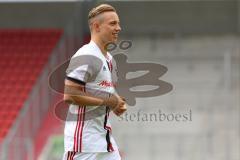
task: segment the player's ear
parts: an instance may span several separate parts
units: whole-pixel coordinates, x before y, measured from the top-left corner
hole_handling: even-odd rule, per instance
[[[93,24],[93,27],[96,32],[100,32],[100,23],[97,21],[96,20]]]

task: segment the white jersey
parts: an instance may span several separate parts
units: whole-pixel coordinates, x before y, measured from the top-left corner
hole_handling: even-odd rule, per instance
[[[106,106],[86,106],[70,105],[64,131],[65,151],[84,152],[110,152],[118,150],[115,141],[111,135],[111,126],[109,120],[109,115],[110,109]],[[109,97],[111,93],[115,93],[114,87],[114,83],[112,79],[112,75],[116,75],[116,66],[113,61],[112,57],[108,52],[106,58],[102,53],[98,46],[92,41],[90,43],[85,45],[77,51],[71,59],[70,63],[67,70],[66,78],[74,82],[84,85],[84,91],[91,94],[95,96],[104,97]]]

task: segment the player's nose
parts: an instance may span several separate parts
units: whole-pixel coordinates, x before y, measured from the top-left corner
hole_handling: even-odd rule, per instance
[[[121,31],[121,29],[120,25],[117,25],[116,31],[119,32]]]

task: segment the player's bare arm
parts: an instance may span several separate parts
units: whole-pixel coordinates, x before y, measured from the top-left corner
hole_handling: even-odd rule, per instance
[[[125,101],[124,98],[121,97],[117,95],[113,95],[108,98],[102,98],[93,96],[88,93],[84,92],[84,86],[77,83],[73,82],[69,80],[65,80],[64,99],[65,102],[70,104],[74,104],[86,106],[108,106],[113,110],[115,114],[119,116],[120,115],[125,111],[126,111]]]

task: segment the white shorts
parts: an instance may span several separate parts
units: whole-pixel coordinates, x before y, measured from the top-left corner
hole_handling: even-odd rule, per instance
[[[69,151],[64,153],[63,160],[121,160],[121,158],[119,152],[120,151],[107,152],[91,153],[81,153]]]

